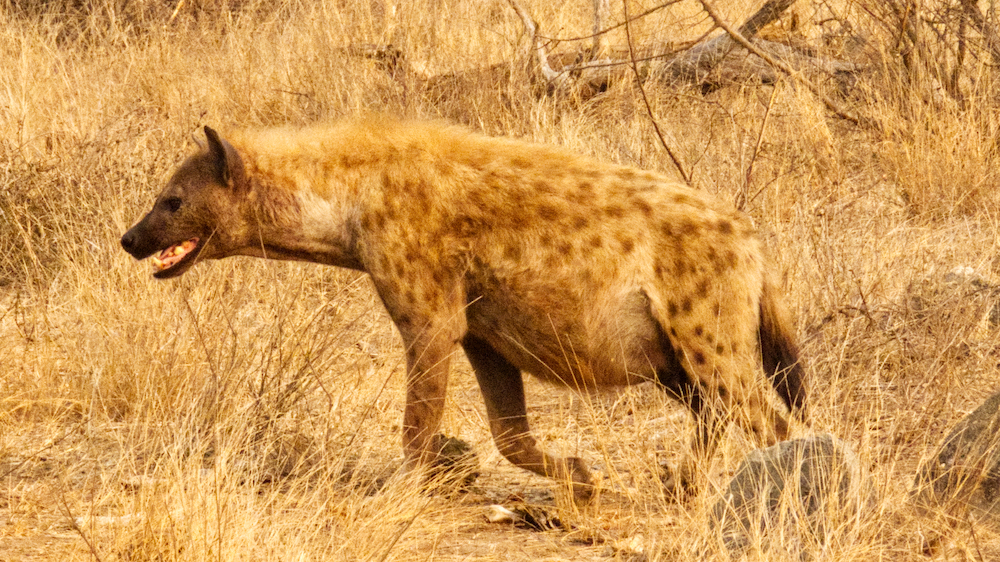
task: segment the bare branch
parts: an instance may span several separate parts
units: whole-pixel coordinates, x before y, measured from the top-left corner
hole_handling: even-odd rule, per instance
[[[738,43],[730,33],[725,33],[711,40],[695,45],[684,54],[670,61],[666,70],[673,75],[694,82],[701,82],[701,77],[706,74],[722,60]],[[793,4],[795,0],[769,0],[740,27],[738,33],[743,37],[752,39],[763,27],[779,18],[784,11]],[[717,26],[722,27],[719,23],[720,18],[713,16]],[[711,15],[715,9],[705,8]]]
[[[976,0],[960,0],[962,6],[966,16],[980,33],[994,61],[994,63],[1000,65],[1000,34],[995,27],[990,24],[983,15],[978,6]]]
[[[566,73],[558,72],[553,70],[548,61],[547,55],[538,29],[538,25],[526,10],[515,0],[508,0],[508,2],[521,19],[527,33],[530,37],[531,42],[528,50],[529,54],[533,51],[537,59],[540,71],[545,80],[557,88],[562,88],[568,85],[569,78]]]
[[[592,47],[590,59],[593,60],[608,56],[610,52],[610,46],[607,33],[602,31],[603,27],[610,18],[610,9],[609,0],[593,0],[594,16],[593,35],[594,33],[594,42]]]
[[[849,113],[824,94],[810,81],[784,62],[771,56],[755,46],[739,31],[734,29],[725,22],[711,3],[707,0],[699,0],[705,10],[717,25],[726,31],[729,37],[749,51],[785,73],[808,88],[834,113],[840,117],[858,125],[859,119]],[[788,2],[788,0],[779,0],[773,4]]]
[[[628,48],[631,61],[631,66],[650,120],[659,139],[663,147],[669,156],[683,179],[688,186],[692,186],[692,182],[691,178],[684,169],[679,159],[670,148],[665,139],[654,116],[643,85],[643,80],[638,70],[633,46],[631,36],[628,14],[628,0],[623,0],[625,20],[626,22],[625,29]]]

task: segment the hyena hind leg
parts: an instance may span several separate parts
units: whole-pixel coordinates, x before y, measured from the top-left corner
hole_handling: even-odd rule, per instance
[[[539,448],[535,439],[531,434],[527,418],[522,373],[487,342],[474,336],[467,335],[461,343],[476,375],[486,406],[491,432],[498,449],[513,465],[570,485],[574,499],[579,504],[587,504],[592,498],[594,489],[587,469],[581,459],[573,457],[561,458],[550,456]]]
[[[677,469],[664,465],[661,477],[666,493],[679,501],[697,494],[700,488],[701,471],[708,463],[715,451],[722,434],[729,422],[724,413],[715,408],[712,400],[706,401],[700,386],[694,383],[677,359],[671,352],[667,365],[657,369],[657,378],[661,388],[670,396],[687,406],[695,419],[695,432],[691,442],[690,450],[681,461]]]

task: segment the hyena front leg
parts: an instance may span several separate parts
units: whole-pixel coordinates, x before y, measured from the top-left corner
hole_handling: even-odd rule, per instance
[[[582,504],[589,502],[593,494],[593,488],[588,471],[581,459],[573,457],[567,458],[558,458],[547,454],[538,447],[535,438],[531,435],[527,418],[522,376],[520,370],[512,364],[484,340],[467,334],[462,341],[463,348],[475,372],[486,406],[491,431],[496,445],[501,454],[516,466],[570,485],[576,502]]]
[[[405,326],[400,329],[407,348],[407,369],[406,400],[403,423],[403,441],[407,470],[420,470],[425,478],[432,475],[431,468],[438,462],[442,444],[438,432],[441,424],[445,403],[451,354],[457,349],[457,334],[448,329],[423,329],[417,334],[411,336]]]

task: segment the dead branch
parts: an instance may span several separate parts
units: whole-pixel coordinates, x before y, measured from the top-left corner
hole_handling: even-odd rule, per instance
[[[1000,65],[1000,34],[994,26],[989,23],[983,15],[978,6],[976,0],[960,0],[965,15],[981,35],[990,53],[995,64]]]
[[[626,38],[632,70],[649,118],[660,141],[663,147],[687,185],[693,187],[691,176],[686,172],[679,159],[675,154],[666,141],[664,136],[654,115],[643,84],[643,79],[639,71],[636,61],[635,51],[632,42],[628,13],[628,0],[623,0],[626,25],[625,26]]]
[[[530,38],[530,43],[528,49],[529,54],[533,51],[537,59],[538,66],[543,78],[552,86],[559,89],[569,86],[569,77],[567,73],[554,71],[548,61],[544,43],[540,35],[538,25],[526,10],[515,0],[508,0],[508,2],[521,19],[527,34]]]
[[[739,30],[735,30],[722,19],[711,3],[707,0],[700,0],[703,7],[717,25],[726,31],[727,35],[750,52],[764,60],[773,67],[777,68],[809,89],[834,113],[840,117],[853,123],[858,124],[860,120],[843,109],[835,102],[823,93],[809,80],[786,63],[769,55],[751,43]],[[788,0],[777,0],[781,2],[788,2]]]
[[[705,76],[715,67],[739,44],[730,33],[724,33],[711,40],[697,44],[681,55],[668,62],[665,71],[668,76],[693,83],[702,83]],[[768,0],[765,5],[752,15],[738,30],[740,37],[753,38],[763,27],[779,18],[784,11],[794,4],[795,0]],[[718,19],[713,16],[718,26]]]
[[[608,33],[603,30],[603,27],[610,18],[610,7],[609,0],[593,0],[594,16],[594,23],[593,27],[594,41],[590,55],[590,60],[597,60],[606,57],[608,57],[611,49],[608,37]]]

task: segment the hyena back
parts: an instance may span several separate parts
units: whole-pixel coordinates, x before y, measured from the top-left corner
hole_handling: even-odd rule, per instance
[[[491,432],[501,453],[517,466],[570,483],[578,501],[587,501],[593,491],[588,471],[580,459],[552,457],[539,449],[528,428],[521,372],[581,390],[652,381],[688,405],[698,421],[693,452],[681,470],[687,484],[699,460],[713,453],[719,431],[732,419],[766,444],[788,436],[787,420],[767,399],[764,381],[768,378],[789,409],[803,411],[805,392],[796,348],[779,297],[765,270],[761,244],[748,217],[706,195],[653,173],[599,162],[545,146],[482,136],[439,123],[401,122],[377,118],[309,128],[234,132],[225,140],[206,126],[207,145],[179,166],[150,212],[121,238],[123,247],[137,259],[154,256],[159,279],[180,275],[198,261],[240,255],[315,262],[366,271],[404,341],[409,361],[403,439],[408,463],[425,468],[438,460],[438,437],[451,355],[460,345],[471,363],[486,403]]]

